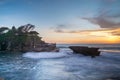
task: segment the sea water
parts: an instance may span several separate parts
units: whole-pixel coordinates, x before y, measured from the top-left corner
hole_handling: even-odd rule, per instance
[[[120,56],[119,45],[113,46],[113,45],[104,47],[106,46],[97,45],[97,47],[100,47],[101,55],[94,58],[92,58],[89,56],[84,56],[80,54],[74,54],[70,49],[66,47],[67,45],[58,45],[59,48],[60,46],[60,52],[29,52],[21,54],[16,54],[18,53],[13,54],[9,53],[10,54],[2,53],[0,55],[0,78],[4,78],[6,80],[120,80]],[[90,45],[88,46],[92,46],[94,45]],[[93,46],[96,47],[96,45]]]

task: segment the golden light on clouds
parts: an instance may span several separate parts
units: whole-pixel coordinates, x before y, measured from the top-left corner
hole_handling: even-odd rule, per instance
[[[98,38],[100,39],[99,42],[101,40],[103,44],[103,42],[110,43],[119,43],[119,36],[112,35],[110,32],[112,30],[108,31],[103,31],[91,32],[91,35],[97,36],[93,38],[96,38],[98,35]]]
[[[119,40],[117,36],[108,36],[108,38],[107,38],[110,43],[119,43]]]
[[[120,28],[116,29],[106,29],[102,30],[104,29],[100,30],[89,30],[75,31],[68,31],[57,33],[53,31],[48,31],[48,33],[51,33],[49,35],[45,36],[44,40],[48,41],[46,42],[57,43],[82,43],[86,44],[93,43],[91,44],[102,43],[112,44],[115,43],[120,43],[120,36],[117,34],[120,32]]]

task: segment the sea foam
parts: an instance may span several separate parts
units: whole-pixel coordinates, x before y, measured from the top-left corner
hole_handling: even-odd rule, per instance
[[[31,58],[35,59],[48,58],[60,58],[68,56],[73,53],[72,52],[71,50],[67,48],[62,48],[64,49],[61,48],[59,52],[28,52],[23,54],[23,57]]]
[[[33,58],[37,59],[42,58],[58,58],[67,56],[67,54],[62,52],[28,52],[22,55],[24,56],[22,57]]]

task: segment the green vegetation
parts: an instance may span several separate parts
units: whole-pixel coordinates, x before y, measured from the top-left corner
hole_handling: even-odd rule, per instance
[[[36,27],[35,26],[31,24],[27,24],[22,26],[21,26],[17,28],[14,26],[10,29],[7,27],[1,27],[0,30],[0,51],[28,51],[32,50],[38,46],[40,46],[38,47],[45,45],[46,43],[40,39],[42,38],[38,36],[39,33],[35,31],[32,30]]]

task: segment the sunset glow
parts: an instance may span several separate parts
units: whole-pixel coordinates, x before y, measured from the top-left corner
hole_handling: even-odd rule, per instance
[[[57,43],[68,43],[66,44],[73,43],[85,43],[83,44],[89,43],[93,44],[100,43],[111,43],[109,44],[116,43],[120,43],[120,10],[119,6],[120,4],[120,0],[24,0],[18,1],[10,0],[1,0],[0,3],[0,11],[1,9],[0,16],[0,26],[12,27],[13,26],[19,27],[20,25],[30,23],[36,25],[36,29],[40,34],[46,42]]]
[[[120,42],[120,37],[115,35],[110,34],[112,33],[110,32],[115,31],[117,30],[112,30],[100,31],[102,30],[98,31],[99,30],[95,31],[87,31],[75,33],[66,33],[68,32],[64,33],[60,33],[50,32],[48,33],[52,33],[46,36],[48,38],[43,38],[49,42],[55,43],[53,42],[62,43],[70,43],[74,44],[75,42],[75,44],[80,43],[86,44],[87,42],[87,44],[91,43],[92,45],[92,43],[96,44],[97,43],[101,43],[114,44],[115,42],[115,44]]]

